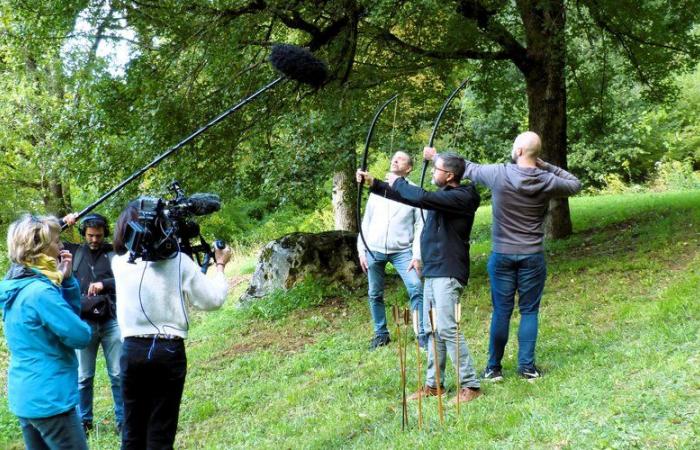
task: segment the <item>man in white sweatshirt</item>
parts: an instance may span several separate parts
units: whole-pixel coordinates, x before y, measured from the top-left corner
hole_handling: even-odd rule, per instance
[[[420,236],[423,226],[420,209],[399,203],[374,194],[369,194],[361,226],[368,247],[372,253],[368,253],[359,234],[357,243],[360,262],[363,271],[368,274],[368,293],[370,310],[374,324],[374,336],[370,345],[370,350],[390,343],[390,338],[387,324],[384,297],[384,281],[386,264],[390,262],[401,277],[407,289],[410,300],[411,310],[418,311],[419,344],[424,348],[428,344],[424,334],[423,317],[423,291],[420,279]],[[390,172],[401,177],[406,177],[413,169],[412,159],[406,152],[398,151],[392,156]]]

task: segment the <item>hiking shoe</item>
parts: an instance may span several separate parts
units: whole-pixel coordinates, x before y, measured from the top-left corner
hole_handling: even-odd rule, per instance
[[[385,346],[389,344],[391,342],[390,337],[389,335],[375,335],[370,344],[370,350],[373,350],[379,347]]]
[[[408,401],[416,400],[420,397],[427,397],[438,396],[438,387],[431,387],[425,384],[421,389],[415,392],[408,397],[407,398]],[[441,387],[440,392],[441,395],[444,395],[444,388]]]
[[[450,399],[450,404],[456,404],[458,397],[460,402],[461,403],[466,403],[475,399],[482,395],[481,389],[475,389],[467,387],[468,388],[461,388],[458,393],[451,401]]]
[[[495,382],[502,381],[503,379],[502,371],[499,369],[491,369],[487,368],[482,372],[481,377],[484,381]]]
[[[542,377],[541,371],[535,367],[531,368],[533,369],[527,369],[519,370],[518,372],[521,377],[530,382]]]

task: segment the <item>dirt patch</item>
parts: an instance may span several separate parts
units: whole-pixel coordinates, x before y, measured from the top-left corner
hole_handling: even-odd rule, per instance
[[[250,329],[241,334],[241,342],[235,344],[221,353],[220,358],[228,358],[256,351],[267,350],[273,350],[277,353],[289,354],[297,352],[302,349],[307,345],[314,343],[314,339],[309,336],[293,332],[287,329],[279,328],[258,330]]]
[[[228,284],[229,288],[229,291],[231,291],[238,286],[243,283],[249,283],[252,276],[252,274],[248,274],[246,275],[236,275],[232,277],[227,279]]]
[[[333,324],[343,320],[347,317],[349,308],[347,303],[347,299],[340,297],[334,297],[325,300],[323,304],[311,309],[319,314]]]
[[[304,329],[303,325],[303,319],[311,315],[319,315],[332,324],[345,320],[348,314],[348,306],[346,300],[341,297],[333,297],[326,300],[322,305],[304,310],[293,312],[286,326],[273,325],[258,329],[253,325],[240,334],[240,341],[227,349],[218,357],[227,358],[262,350],[271,350],[276,353],[287,354],[292,354],[302,350],[305,346],[314,344],[316,332]],[[288,323],[294,323],[301,326],[293,327]]]

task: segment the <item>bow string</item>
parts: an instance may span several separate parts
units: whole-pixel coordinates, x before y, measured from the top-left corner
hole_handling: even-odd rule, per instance
[[[448,106],[456,95],[463,87],[467,85],[471,78],[467,78],[456,88],[451,93],[442,106],[435,120],[427,147],[433,147],[434,140],[441,120]],[[424,159],[421,173],[420,184],[421,189],[423,189],[426,172],[429,161],[425,160]],[[425,224],[425,217],[422,207],[421,209],[421,218]]]

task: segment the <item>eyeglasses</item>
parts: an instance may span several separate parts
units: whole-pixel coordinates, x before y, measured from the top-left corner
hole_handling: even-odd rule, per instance
[[[435,166],[433,166],[431,170],[437,170],[447,173],[455,174],[453,172],[439,168]]]

